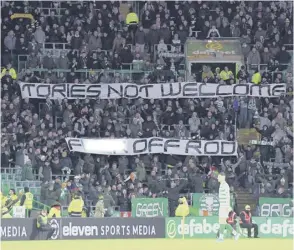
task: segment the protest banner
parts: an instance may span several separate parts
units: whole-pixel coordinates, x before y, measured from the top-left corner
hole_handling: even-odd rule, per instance
[[[167,138],[150,137],[152,138],[139,138],[133,139],[129,138],[125,139],[98,139],[76,138],[65,138],[70,151],[93,154],[108,155],[129,155],[152,154],[157,154],[162,153],[162,154],[185,155],[192,155],[199,156],[203,155],[208,156],[208,155],[215,156],[228,156],[237,155],[238,143],[234,141],[212,140],[213,141],[195,140],[187,140]]]
[[[131,200],[132,206],[132,217],[168,217],[168,202],[167,198],[134,198]]]
[[[258,85],[249,83],[243,84],[229,85],[219,84],[188,82],[164,83],[139,85],[135,84],[127,83],[95,84],[74,84],[70,83],[56,84],[49,84],[29,83],[19,82],[22,98],[49,99],[103,99],[118,99],[122,98],[133,99],[139,98],[148,99],[154,99],[203,98],[211,98],[219,96],[238,96],[269,97],[277,97],[285,93],[286,93],[286,84],[268,84]]]

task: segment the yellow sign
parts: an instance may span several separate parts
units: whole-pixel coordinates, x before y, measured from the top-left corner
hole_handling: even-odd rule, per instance
[[[27,18],[32,20],[33,22],[34,20],[34,18],[32,14],[20,13],[16,13],[10,16],[11,20],[15,19],[16,18]]]
[[[222,50],[223,48],[222,44],[216,41],[210,41],[212,42],[208,42],[206,45],[206,48],[210,50]]]

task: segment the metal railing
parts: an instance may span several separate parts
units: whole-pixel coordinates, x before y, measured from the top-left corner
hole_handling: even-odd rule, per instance
[[[284,45],[287,51],[288,50],[293,51],[293,44],[284,44]]]
[[[71,49],[71,45],[68,43],[51,43],[45,42],[47,43],[44,43],[42,48],[45,49],[56,49],[65,50],[69,50]]]
[[[40,8],[44,14],[45,17],[50,16],[51,12],[54,11],[55,13],[55,17],[56,15],[59,19],[62,15],[63,17],[64,11],[65,13],[66,8],[46,8],[42,7]]]
[[[265,72],[269,73],[271,75],[271,79],[272,83],[275,81],[274,76],[278,74],[281,74],[282,76],[282,80],[285,81],[285,77],[288,72],[289,74],[289,66],[291,66],[291,64],[279,64],[282,66],[287,66],[287,69],[286,69],[282,71],[268,71],[268,65],[266,64],[247,64],[247,69],[251,76],[253,75],[255,69],[257,69],[262,75]]]
[[[22,181],[20,180],[19,180],[19,176],[21,176],[21,170],[20,168],[20,172],[18,168],[12,167],[2,167],[1,170],[1,179],[7,181]],[[52,174],[53,179],[57,179],[58,178],[62,180],[63,181],[67,179],[73,179],[75,175],[71,174]],[[37,173],[33,173],[33,177],[34,175],[36,182],[39,178],[39,174]],[[28,180],[24,180],[21,182],[25,182]]]
[[[258,71],[263,72],[267,70],[268,66],[268,64],[248,64],[247,62],[247,70],[250,70],[248,71],[258,69]],[[279,66],[289,66],[292,64],[288,63],[290,64],[279,64]],[[286,71],[274,71],[276,72],[271,72],[274,73],[283,73]]]
[[[96,207],[92,205],[90,206],[86,206],[86,208],[90,211],[87,211],[87,214],[89,214],[89,217],[95,217],[95,213]],[[68,206],[62,206],[61,213],[63,218],[64,217],[69,217],[68,210]],[[112,206],[113,211],[119,211],[120,207],[118,206]],[[107,214],[108,210],[109,209],[105,208],[104,209],[105,214]]]
[[[159,53],[159,52],[164,53],[168,53],[183,54],[183,56],[185,56],[184,53],[184,44],[179,44],[180,48],[179,52],[177,52],[175,51],[177,46],[175,46],[171,44],[163,44],[166,45],[167,49],[163,51],[159,51],[158,48],[158,46],[161,44],[156,44],[155,43],[153,52],[154,62],[156,62],[156,60],[160,54]]]
[[[93,69],[78,69],[73,72],[78,73],[84,74],[84,78],[88,78],[90,74],[100,73],[104,72],[105,73],[111,73],[115,74],[118,73],[122,75],[122,76],[125,75],[129,76],[131,80],[133,77],[132,73],[133,74],[138,74],[140,73],[149,74],[153,72],[148,70],[146,71],[142,69],[138,69],[134,68],[132,64],[123,64],[123,67],[129,67],[129,69],[112,69],[108,70],[104,69],[97,69],[99,70]],[[55,73],[56,73],[58,77],[60,73],[69,73],[72,71],[69,69],[53,69],[51,70],[43,68],[33,68],[29,69],[34,72],[43,73],[50,71],[50,72]]]

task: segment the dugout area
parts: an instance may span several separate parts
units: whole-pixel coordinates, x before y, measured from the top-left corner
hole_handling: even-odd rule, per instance
[[[272,250],[293,250],[293,239],[252,239],[242,238],[238,241],[231,239],[227,239],[221,243],[217,243],[215,239],[144,239],[104,240],[81,240],[39,241],[9,241],[1,242],[1,250],[44,250],[61,249],[80,250],[84,249],[91,250],[152,250],[220,250],[253,250],[257,249]]]

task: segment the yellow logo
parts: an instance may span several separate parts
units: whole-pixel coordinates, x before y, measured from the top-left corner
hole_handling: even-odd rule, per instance
[[[223,48],[222,44],[218,42],[214,41],[210,41],[212,42],[209,42],[206,44],[206,48],[210,50],[222,50]]]

